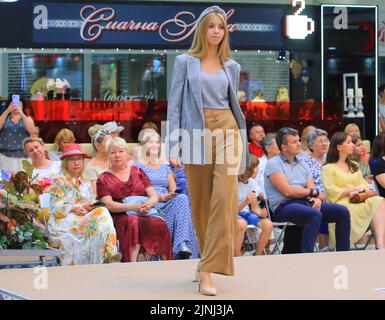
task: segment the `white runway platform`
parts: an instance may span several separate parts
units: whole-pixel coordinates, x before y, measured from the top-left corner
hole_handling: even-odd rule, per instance
[[[214,297],[201,296],[197,291],[197,284],[192,281],[197,260],[187,260],[156,262],[146,262],[47,268],[48,272],[48,289],[34,289],[34,280],[38,275],[31,269],[16,269],[0,270],[0,288],[29,299],[99,299],[104,300],[115,299],[164,300],[213,300],[218,299],[222,300],[305,299],[385,299],[385,290],[377,290],[385,287],[385,251],[368,250],[339,253],[327,253],[265,256],[257,257],[241,257],[235,259],[236,269],[236,277],[229,277],[214,275],[214,280],[219,294]]]

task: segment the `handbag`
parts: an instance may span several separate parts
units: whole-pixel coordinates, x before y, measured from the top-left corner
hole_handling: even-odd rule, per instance
[[[154,207],[152,207],[147,214],[142,214],[135,211],[130,210],[125,213],[128,215],[135,215],[143,217],[156,217],[162,219],[164,222],[164,220],[161,215],[162,215],[161,211],[158,209]],[[149,198],[146,196],[130,196],[123,199],[123,203],[128,204],[136,204],[147,201]]]
[[[376,192],[372,190],[369,190],[367,191],[364,190],[357,193],[350,198],[350,203],[359,203],[364,202],[369,198],[376,196],[377,194]]]

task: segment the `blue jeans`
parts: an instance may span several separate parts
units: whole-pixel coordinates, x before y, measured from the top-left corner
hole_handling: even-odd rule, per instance
[[[298,199],[300,200],[291,200],[280,204],[273,213],[273,220],[277,222],[290,222],[303,227],[301,248],[301,252],[305,253],[314,251],[314,247],[321,223],[336,223],[336,251],[348,251],[350,248],[350,215],[349,211],[345,206],[334,204],[322,203],[320,211],[307,205],[305,201]]]

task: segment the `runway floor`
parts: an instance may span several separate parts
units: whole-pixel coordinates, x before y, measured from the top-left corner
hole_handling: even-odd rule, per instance
[[[193,282],[197,260],[188,260],[128,263],[47,268],[47,288],[35,289],[34,285],[44,285],[42,273],[34,273],[34,269],[16,269],[0,270],[0,290],[5,290],[29,299],[85,299],[174,300],[259,300],[270,299],[274,300],[287,299],[385,299],[385,251],[366,250],[335,253],[328,253],[240,257],[235,259],[236,276],[230,277],[214,275],[214,280],[219,294],[214,297],[201,296],[197,291],[197,284]]]

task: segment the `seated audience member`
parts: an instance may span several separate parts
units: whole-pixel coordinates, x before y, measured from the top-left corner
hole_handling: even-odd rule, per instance
[[[258,173],[258,166],[259,162],[257,157],[250,156],[250,161],[244,173],[238,176],[238,215],[246,220],[248,224],[258,226],[262,231],[260,235],[256,250],[256,255],[262,255],[265,247],[268,243],[273,229],[273,224],[268,218],[266,208],[261,209],[258,203],[256,186],[254,180]]]
[[[130,165],[126,141],[119,137],[115,137],[108,140],[105,146],[108,155],[108,159],[111,165],[111,169],[101,174],[97,181],[97,192],[98,198],[105,203],[112,216],[120,245],[120,249],[123,255],[122,262],[135,262],[140,251],[146,253],[159,256],[163,259],[172,259],[172,247],[170,235],[167,225],[162,218],[147,215],[151,208],[155,207],[160,199],[147,175],[140,168]],[[149,198],[145,201],[140,203],[130,204],[123,203],[124,199],[130,196],[144,196]],[[135,211],[137,214],[128,215],[126,211]]]
[[[96,134],[96,133],[102,129],[102,125],[100,124],[95,124],[91,126],[88,129],[88,133],[91,139],[91,143],[92,143],[92,139]]]
[[[28,137],[35,135],[35,126],[32,118],[24,114],[24,105],[21,100],[18,106],[10,102],[7,108],[0,116],[0,166],[6,171],[12,174],[18,171],[22,170],[22,161],[26,156],[23,149],[23,140]]]
[[[280,154],[268,160],[265,170],[265,190],[270,202],[273,221],[282,222],[290,222],[303,227],[301,248],[301,252],[306,253],[313,252],[320,226],[322,222],[331,223],[336,222],[337,236],[336,250],[340,251],[350,249],[349,243],[350,223],[349,212],[346,207],[323,202],[324,196],[315,186],[310,172],[297,156],[301,153],[301,145],[297,130],[290,128],[281,128],[277,134],[276,139]]]
[[[268,133],[262,141],[261,145],[263,149],[264,153],[266,157],[266,161],[263,161],[263,158],[260,158],[261,162],[260,162],[258,175],[256,180],[259,186],[262,190],[265,198],[266,198],[264,178],[265,174],[264,174],[267,161],[280,153],[275,139],[276,135],[275,133]],[[284,234],[284,245],[282,251],[283,254],[297,253],[301,252],[302,227],[294,225],[287,228]],[[270,245],[269,243],[265,249],[268,254],[270,250]]]
[[[249,130],[249,136],[250,142],[248,145],[249,150],[250,154],[251,154],[259,158],[260,158],[264,155],[263,150],[261,146],[262,141],[265,136],[265,132],[263,127],[259,124],[253,123]]]
[[[307,139],[308,135],[310,132],[315,130],[317,128],[312,125],[309,125],[303,129],[301,137],[301,150],[300,157],[309,155],[310,151],[308,147]]]
[[[351,123],[345,126],[344,132],[350,134],[348,135],[354,136],[361,137],[360,129],[359,129],[358,125],[354,123]]]
[[[61,162],[47,159],[46,154],[46,149],[43,140],[40,138],[34,138],[30,137],[25,139],[23,143],[23,146],[26,154],[30,157],[33,169],[33,176],[37,175],[38,182],[43,188],[45,192],[48,192],[52,182],[52,180],[60,175],[60,168]]]
[[[332,203],[338,203],[348,208],[350,212],[351,227],[350,234],[350,244],[356,243],[366,232],[370,223],[375,231],[375,241],[377,249],[384,249],[385,241],[385,202],[383,198],[378,196],[371,197],[360,203],[351,203],[349,199],[361,191],[370,189],[369,184],[364,180],[357,164],[351,160],[349,156],[353,154],[355,148],[350,135],[344,132],[338,132],[333,135],[331,140],[327,156],[326,163],[322,170],[322,178],[327,200]],[[329,232],[331,240],[334,241],[334,227],[329,224]]]
[[[120,134],[124,129],[124,127],[122,126],[118,126],[118,124],[114,121],[110,121],[112,122],[108,122],[102,125],[101,129],[103,129],[106,131],[110,132],[111,136],[114,137],[118,137]]]
[[[372,183],[372,176],[370,171],[370,167],[367,160],[365,159],[366,151],[366,150],[361,138],[358,136],[351,136],[352,141],[354,145],[354,151],[352,155],[350,156],[351,160],[357,163],[358,164],[364,179],[369,183]]]
[[[259,158],[258,173],[257,177],[256,177],[255,181],[258,187],[262,190],[263,194],[265,194],[264,189],[264,174],[267,161],[268,160],[273,157],[279,154],[279,150],[275,140],[276,134],[274,133],[268,133],[263,139],[261,143],[261,147],[262,147],[264,153],[263,157]]]
[[[159,128],[158,127],[155,123],[151,122],[147,122],[143,124],[142,129],[143,130],[148,129],[152,129],[156,131],[157,132],[159,132]]]
[[[93,147],[94,155],[90,161],[86,164],[85,171],[85,176],[90,180],[93,187],[95,194],[96,192],[96,182],[99,176],[104,172],[108,170],[110,166],[107,157],[107,153],[105,149],[105,145],[108,140],[111,139],[111,134],[108,130],[104,129],[100,129],[91,139],[92,147]]]
[[[53,184],[51,192],[51,217],[49,221],[49,229],[53,243],[60,249],[62,255],[61,259],[62,265],[87,264],[93,264],[115,262],[119,262],[123,256],[117,251],[117,240],[112,218],[109,212],[106,208],[94,205],[95,201],[95,195],[89,180],[84,177],[84,158],[88,156],[82,152],[79,145],[75,144],[70,144],[65,146],[61,158],[62,176],[53,180]]]
[[[156,191],[159,195],[159,201],[156,207],[162,211],[162,217],[166,220],[173,242],[173,252],[174,258],[180,259],[199,258],[199,252],[193,224],[190,205],[188,196],[176,193],[176,182],[170,166],[161,163],[160,154],[161,156],[161,148],[160,135],[153,130],[147,134],[146,139],[139,144],[142,146],[141,154],[146,156],[140,159],[140,162],[136,162],[135,166],[141,168],[149,178]]]
[[[75,142],[75,138],[74,133],[70,130],[65,128],[60,130],[57,134],[55,138],[54,145],[54,151],[50,151],[49,154],[49,158],[52,160],[56,161],[60,161],[60,158],[62,154],[64,147]]]
[[[361,138],[361,136],[360,129],[358,125],[354,123],[349,123],[351,124],[346,125],[344,132],[345,132],[351,135],[351,137],[356,136]],[[361,160],[363,161],[367,161],[367,153],[365,147],[361,156]]]
[[[185,165],[181,163],[182,164],[176,165],[172,163],[170,164],[169,164],[173,173],[174,174],[177,186],[176,192],[184,194],[188,196],[189,197],[187,178],[185,170]],[[152,134],[151,130],[153,130],[159,134],[159,130],[157,125],[155,123],[151,122],[147,122],[143,125],[142,129],[145,132],[149,132],[147,133]],[[164,150],[166,148],[161,148],[161,156],[162,162],[167,163]],[[146,134],[142,134],[142,138],[138,140],[140,141],[138,142],[144,141],[144,136],[146,136]]]
[[[308,133],[307,142],[310,153],[308,156],[304,156],[302,160],[308,167],[313,179],[315,186],[320,192],[324,194],[324,188],[322,182],[322,166],[324,165],[329,146],[328,136],[327,132],[321,129],[316,129]],[[321,251],[328,251],[328,239],[329,241],[328,232],[328,223],[322,223],[319,232],[319,247]]]
[[[377,189],[379,195],[385,198],[385,131],[380,132],[374,139],[371,151],[369,164]]]

